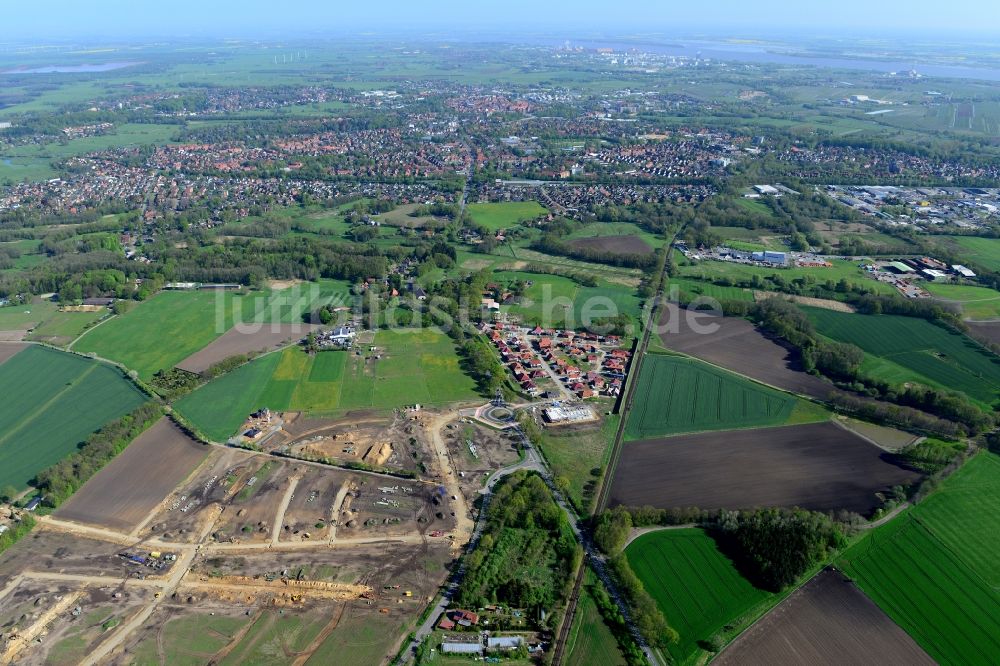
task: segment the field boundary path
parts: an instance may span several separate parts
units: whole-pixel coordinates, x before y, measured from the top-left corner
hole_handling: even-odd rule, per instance
[[[605,474],[601,478],[593,515],[598,514],[606,508],[613,477],[620,456],[629,413],[632,407],[635,389],[643,360],[647,352],[653,328],[656,324],[663,306],[667,271],[677,236],[682,233],[686,225],[680,225],[668,241],[667,249],[656,280],[656,288],[645,318],[643,334],[635,349],[629,369],[619,409],[620,418]],[[584,540],[589,562],[608,589],[609,594],[619,607],[634,639],[641,648],[650,664],[660,666],[660,660],[632,621],[628,606],[620,595],[614,582],[607,572],[603,555],[594,547]],[[557,634],[554,651],[553,664],[560,666],[565,663],[569,635],[575,616],[587,566],[586,560],[578,569],[574,585],[561,626]]]
[[[101,319],[94,325],[87,328],[65,346],[65,351],[73,351],[72,348],[79,340],[92,331],[107,322],[119,316],[119,315],[113,313],[108,316],[106,316]]]

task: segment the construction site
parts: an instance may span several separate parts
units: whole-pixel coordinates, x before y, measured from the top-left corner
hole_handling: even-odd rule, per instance
[[[398,473],[418,474],[426,469],[429,436],[421,422],[421,413],[408,410],[399,410],[391,416],[350,421],[310,418],[294,412],[282,413],[280,417],[272,415],[272,423],[280,424],[265,431],[256,429],[261,435],[253,442],[254,448],[306,460]]]
[[[385,663],[395,653],[409,628],[439,589],[472,529],[468,506],[455,481],[465,472],[453,470],[438,433],[453,416],[435,415],[425,423],[405,414],[386,424],[291,423],[290,436],[303,445],[318,434],[331,442],[392,451],[378,467],[397,459],[422,472],[418,478],[345,468],[230,447],[212,446],[178,485],[152,499],[145,498],[140,520],[120,521],[115,513],[135,509],[113,497],[89,493],[85,523],[59,514],[40,516],[34,531],[0,557],[0,663],[34,664],[227,663],[276,659],[280,663],[354,663]],[[488,443],[482,449],[491,467],[501,461]],[[139,473],[155,476],[139,459],[127,461]],[[94,516],[108,516],[103,524]]]

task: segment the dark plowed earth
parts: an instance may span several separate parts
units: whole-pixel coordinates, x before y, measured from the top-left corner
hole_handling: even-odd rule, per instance
[[[179,483],[181,483],[208,454],[208,447],[192,440],[171,421],[164,417],[142,434],[111,462],[93,477],[54,514],[60,518],[127,531],[139,524]]]
[[[995,322],[966,322],[972,335],[977,338],[983,340],[987,340],[995,344],[1000,344],[1000,321]]]
[[[300,324],[261,324],[258,331],[251,325],[234,327],[202,349],[188,357],[177,365],[180,369],[195,373],[203,372],[215,364],[231,356],[256,352],[266,352],[296,341],[306,337],[309,332],[319,330],[321,326],[304,323]]]
[[[705,433],[626,443],[612,483],[610,504],[633,506],[649,505],[662,508],[699,507],[703,509],[771,507],[799,507],[821,511],[843,509],[867,515],[880,505],[875,493],[918,480],[919,474],[895,465],[888,454],[854,434],[829,422],[797,426]]]
[[[669,330],[660,334],[663,344],[668,348],[706,361],[778,388],[825,400],[834,387],[828,382],[802,371],[790,350],[764,335],[750,322],[742,318],[714,316],[706,313],[694,314],[671,307],[664,309],[664,316],[661,320],[661,326],[667,327],[667,317],[676,318],[677,331]],[[701,333],[687,323],[689,314],[696,317],[696,323],[702,326],[712,326],[715,332]]]
[[[800,664],[839,666],[845,664],[889,664],[911,666],[931,665],[935,663],[910,637],[844,576],[836,571],[827,569],[797,591],[741,636],[718,656],[712,663],[721,666],[739,665],[796,666]]]
[[[1,364],[21,351],[27,346],[19,343],[2,343],[0,346],[0,364]]]

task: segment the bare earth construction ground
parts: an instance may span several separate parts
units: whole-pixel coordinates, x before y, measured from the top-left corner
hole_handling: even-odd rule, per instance
[[[665,316],[678,317],[679,327],[677,331],[662,333],[661,338],[665,347],[706,361],[778,388],[825,400],[834,387],[821,379],[803,372],[788,349],[763,335],[751,322],[740,318],[715,316],[705,313],[696,314],[697,323],[703,326],[717,325],[719,329],[712,333],[699,333],[686,324],[687,311],[678,312],[676,306],[664,309]]]
[[[612,504],[634,506],[722,508],[750,508],[760,506],[797,506],[820,511],[844,509],[867,515],[880,505],[876,492],[888,490],[894,485],[911,483],[919,478],[919,474],[893,464],[888,454],[854,434],[830,422],[798,426],[706,433],[627,443],[615,473],[611,494]]]
[[[935,663],[910,637],[844,576],[836,571],[828,570],[821,573],[793,594],[729,646],[712,662],[722,666],[756,664],[774,666],[809,664],[813,666],[874,663],[915,666]]]
[[[55,513],[59,518],[91,524],[106,525],[114,529],[131,530],[165,498],[175,486],[185,479],[208,454],[208,448],[192,440],[169,419],[164,417],[146,431],[77,492]]]
[[[437,484],[341,470],[220,446],[179,454],[176,447],[189,447],[162,421],[89,482],[57,515],[42,516],[32,533],[0,555],[0,663],[67,665],[212,663],[383,664],[394,655],[412,623],[438,590],[460,545],[452,541],[458,507]],[[127,480],[129,487],[156,486],[156,490],[134,500],[110,491]],[[158,446],[177,469],[164,473],[162,457],[149,450]],[[130,513],[143,512],[138,523]]]
[[[261,324],[259,330],[248,332],[238,325],[179,363],[178,368],[195,373],[203,372],[215,364],[231,356],[273,350],[303,338],[310,332],[319,329],[318,325],[299,323],[292,324]]]

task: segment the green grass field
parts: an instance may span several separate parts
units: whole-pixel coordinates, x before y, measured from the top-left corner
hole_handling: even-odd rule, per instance
[[[198,612],[171,618],[165,622],[162,628],[164,655],[169,663],[187,666],[195,666],[202,663],[228,644],[249,621],[246,617],[226,617],[206,612]],[[159,652],[156,635],[139,642],[135,649],[135,664],[150,664],[159,663]]]
[[[600,237],[629,236],[635,236],[640,238],[652,248],[657,248],[665,242],[663,237],[646,231],[636,224],[625,222],[593,222],[582,226],[564,238],[567,240],[573,240]]]
[[[677,356],[649,355],[644,361],[636,390],[634,408],[626,427],[626,437],[631,440],[644,439],[680,433],[780,425],[791,419],[799,401],[794,397],[769,388],[695,360]]]
[[[577,666],[624,666],[626,662],[614,635],[603,619],[596,603],[590,592],[591,587],[602,584],[588,568],[584,587],[579,598],[574,622],[567,640],[566,653],[568,657],[567,663]]]
[[[833,339],[857,345],[867,353],[864,369],[895,383],[917,382],[963,392],[974,399],[991,405],[1000,395],[1000,358],[984,350],[972,340],[922,319],[898,316],[850,314],[815,308],[804,308],[820,333]]]
[[[38,326],[58,312],[58,308],[53,302],[36,299],[26,305],[11,305],[0,308],[0,331],[24,330]]]
[[[343,280],[324,279],[314,282],[304,282],[285,289],[256,293],[234,301],[234,321],[260,321],[266,323],[291,323],[302,322],[304,317],[317,310],[321,305],[332,304],[340,306],[352,306],[351,285]]]
[[[134,307],[126,313],[102,324],[86,334],[73,347],[76,352],[95,352],[98,356],[116,361],[137,372],[144,379],[148,379],[158,370],[172,367],[208,344],[231,328],[235,321],[274,323],[289,323],[302,321],[302,316],[323,303],[334,301],[348,303],[349,286],[343,281],[324,280],[317,283],[305,283],[283,290],[268,292],[255,292],[239,295],[229,292],[199,291],[165,291]]]
[[[929,282],[924,286],[934,297],[959,303],[962,309],[962,313],[967,319],[978,320],[985,320],[1000,319],[1000,292],[986,287],[947,284],[934,282]]]
[[[768,268],[735,263],[716,261],[701,261],[696,264],[680,266],[680,277],[709,281],[723,277],[735,280],[750,280],[755,274],[764,277],[778,275],[789,281],[801,277],[811,277],[819,283],[823,283],[829,280],[835,283],[844,277],[851,283],[874,289],[877,293],[888,294],[898,293],[891,285],[873,280],[854,262],[843,260],[832,260],[833,267],[794,267],[783,269]]]
[[[474,382],[461,371],[453,343],[447,336],[433,329],[378,331],[374,343],[381,358],[376,360],[369,353],[359,357],[352,352],[328,351],[310,356],[297,346],[266,355],[214,380],[178,401],[175,407],[214,440],[222,441],[234,435],[249,413],[264,406],[277,411],[299,411],[320,415],[339,416],[354,410],[388,410],[414,404],[437,405],[473,399],[476,395]]]
[[[595,485],[598,477],[593,470],[605,468],[610,451],[610,444],[613,440],[619,423],[619,416],[613,415],[608,417],[601,426],[575,430],[571,432],[561,432],[557,429],[549,429],[544,431],[538,444],[555,477],[564,477],[570,483],[566,494],[579,513],[589,515],[594,498]]]
[[[965,236],[948,236],[948,241],[958,246],[967,258],[962,260],[976,264],[991,271],[1000,271],[1000,239]]]
[[[109,314],[106,309],[92,312],[55,312],[31,332],[27,339],[62,345],[67,344],[84,332],[90,326]]]
[[[116,361],[135,371],[144,379],[148,379],[160,369],[170,368],[224,333],[233,325],[233,301],[238,298],[229,293],[173,291],[161,293],[91,330],[74,345],[74,352],[95,352],[98,356]]]
[[[525,324],[559,327],[579,328],[583,326],[585,314],[591,322],[620,312],[638,320],[641,312],[641,301],[633,288],[599,279],[597,287],[585,287],[566,277],[515,271],[497,271],[492,279],[505,283],[515,280],[530,282],[520,303],[502,308],[506,311],[521,316]]]
[[[75,355],[39,346],[30,346],[0,365],[0,394],[3,398],[3,408],[0,412],[0,487],[10,484],[22,490],[37,472],[61,460],[92,433],[108,422],[125,414],[144,402],[147,398],[114,367]]]
[[[546,214],[547,210],[535,201],[521,202],[477,203],[467,205],[466,209],[474,222],[493,230],[508,228],[526,220],[531,220]]]
[[[698,644],[723,631],[727,625],[735,625],[749,620],[763,612],[774,601],[774,595],[756,588],[737,571],[729,559],[719,551],[713,539],[700,529],[671,529],[648,533],[636,539],[625,551],[629,564],[666,617],[668,624],[678,632],[680,640],[669,648],[670,655],[680,664],[696,663],[703,652]]]
[[[941,664],[991,664],[1000,652],[1000,566],[995,555],[1000,548],[1000,517],[994,509],[1000,502],[1000,458],[990,453],[981,453],[943,483],[939,490],[900,518],[869,533],[842,555],[837,563],[879,606]]]
[[[716,285],[710,282],[679,278],[670,278],[668,286],[668,295],[672,296],[671,288],[676,286],[678,290],[678,295],[686,294],[693,298],[701,296],[718,300],[728,300],[748,302],[754,302],[753,291],[738,287],[731,287]]]

